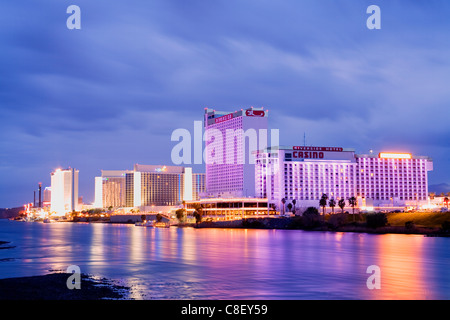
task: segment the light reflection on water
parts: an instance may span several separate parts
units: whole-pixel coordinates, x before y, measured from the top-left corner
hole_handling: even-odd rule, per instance
[[[64,270],[71,264],[79,265],[82,272],[118,280],[133,287],[130,298],[143,299],[409,299],[450,299],[450,265],[449,238],[429,238],[418,235],[375,235],[352,233],[310,232],[294,230],[199,229],[183,228],[153,229],[131,225],[64,223],[43,224],[0,221],[0,240],[11,241],[15,248],[0,250],[0,278],[45,274],[52,270]],[[378,265],[381,270],[381,290],[369,290],[365,284],[369,275],[365,272],[369,265]]]

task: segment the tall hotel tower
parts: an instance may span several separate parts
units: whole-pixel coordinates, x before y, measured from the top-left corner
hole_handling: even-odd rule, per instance
[[[226,112],[205,108],[204,122],[205,132],[206,189],[206,192],[209,197],[255,197],[255,160],[253,152],[267,146],[268,111],[261,108],[253,108],[243,109],[233,112]]]
[[[51,211],[59,215],[62,215],[68,212],[75,211],[79,209],[78,200],[78,177],[79,171],[73,168],[69,168],[64,170],[58,169],[51,173]]]

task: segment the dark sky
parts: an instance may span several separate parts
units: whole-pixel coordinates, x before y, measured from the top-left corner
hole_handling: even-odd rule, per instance
[[[305,131],[308,145],[354,148],[357,153],[388,151],[401,151],[433,157],[435,170],[429,174],[430,184],[450,183],[450,1],[258,0],[138,0],[94,1],[18,0],[0,2],[0,207],[19,206],[32,200],[39,181],[50,186],[50,172],[59,167],[74,167],[80,170],[80,193],[86,202],[94,201],[94,178],[103,169],[132,169],[134,163],[171,165],[171,133],[179,127],[193,131],[193,123],[202,119],[205,106],[231,111],[252,106],[270,109],[269,127],[280,130],[280,143],[284,145],[302,145]],[[70,30],[66,27],[67,7],[73,3],[81,8],[81,30]],[[370,30],[366,27],[367,7],[376,3],[381,9],[381,30]]]

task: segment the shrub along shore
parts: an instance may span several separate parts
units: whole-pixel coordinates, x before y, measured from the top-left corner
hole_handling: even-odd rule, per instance
[[[246,228],[269,229],[294,229],[314,231],[359,232],[381,234],[390,233],[413,234],[420,234],[428,236],[450,236],[450,213],[422,212],[378,213],[353,214],[343,213],[328,214],[323,217],[316,208],[308,208],[302,216],[271,218],[273,217],[253,218],[248,218],[240,220],[228,221],[207,221],[194,224],[195,227],[202,228]]]

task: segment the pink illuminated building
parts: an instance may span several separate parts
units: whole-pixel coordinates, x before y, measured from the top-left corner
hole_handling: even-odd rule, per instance
[[[371,210],[375,208],[399,208],[407,206],[420,206],[428,203],[428,171],[433,170],[433,162],[429,157],[415,156],[405,153],[355,154],[355,150],[336,147],[325,147],[295,146],[289,147],[269,148],[256,152],[255,180],[256,184],[256,196],[266,198],[280,208],[283,206],[281,199],[286,199],[286,205],[294,200],[297,209],[311,206],[318,207],[322,194],[327,194],[329,198],[334,198],[337,204],[339,199],[345,199],[348,207],[348,198],[353,197],[357,198],[359,208],[363,210]],[[336,204],[336,210],[340,210]]]
[[[253,152],[259,149],[267,147],[268,111],[261,108],[253,108],[243,109],[233,112],[226,112],[205,108],[204,122],[205,132],[206,189],[206,195],[216,197],[253,197],[255,194],[255,161]]]

